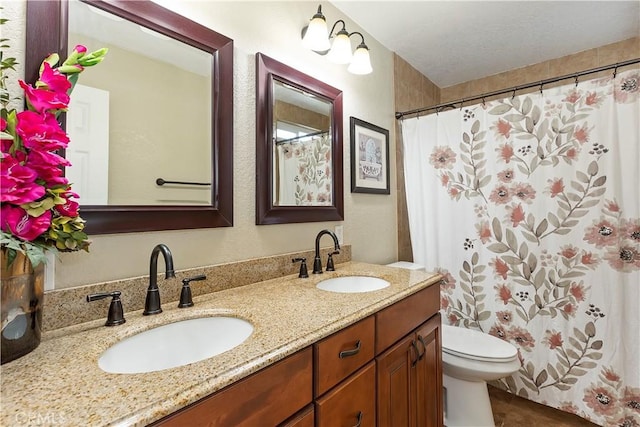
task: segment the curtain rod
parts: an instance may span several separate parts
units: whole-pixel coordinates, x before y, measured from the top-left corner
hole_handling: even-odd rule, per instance
[[[283,140],[276,141],[276,145],[281,145],[281,144],[290,142],[298,140],[303,138],[308,137],[316,136],[329,133],[329,131],[318,131],[316,132],[310,133],[287,139]]]
[[[514,93],[519,90],[526,89],[538,86],[542,87],[544,85],[571,78],[575,78],[577,85],[578,81],[578,77],[603,71],[614,69],[614,78],[619,67],[640,63],[640,57],[633,59],[605,66],[590,69],[579,72],[521,85],[514,86],[509,88],[486,93],[468,98],[464,98],[444,103],[403,112],[395,112],[395,119],[401,119],[405,116],[419,113],[431,110],[436,110],[436,112],[442,109],[449,108],[457,108],[456,104],[461,104],[461,106],[466,102],[481,100],[485,98],[512,92]]]

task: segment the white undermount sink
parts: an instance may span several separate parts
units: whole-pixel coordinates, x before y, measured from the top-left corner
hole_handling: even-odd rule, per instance
[[[110,373],[139,373],[152,372],[182,366],[209,358],[232,349],[245,341],[253,332],[252,324],[239,318],[218,316],[219,317],[205,317],[179,321],[154,328],[123,339],[106,350],[100,357],[98,363],[101,369]]]
[[[343,293],[363,293],[379,290],[389,286],[390,282],[380,278],[365,276],[344,276],[321,281],[315,286],[319,289],[332,292]]]

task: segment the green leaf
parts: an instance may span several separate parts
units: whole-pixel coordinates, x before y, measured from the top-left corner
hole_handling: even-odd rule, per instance
[[[588,322],[585,326],[585,331],[586,335],[590,337],[594,337],[596,333],[595,324],[592,322]]]
[[[500,115],[504,114],[510,110],[511,110],[511,106],[507,104],[501,104],[489,110],[489,114],[494,115]]]
[[[595,350],[600,350],[603,346],[603,341],[601,340],[597,340],[592,343],[590,348],[594,349]]]
[[[596,187],[598,187],[603,185],[606,183],[607,177],[605,176],[600,176],[593,182],[593,186]]]
[[[492,221],[492,227],[494,236],[498,242],[502,242],[502,236],[503,238],[501,225],[499,219],[495,216]]]
[[[589,165],[587,171],[589,175],[594,176],[598,173],[598,165],[596,161],[594,159]]]
[[[547,370],[542,370],[538,375],[535,380],[535,385],[538,387],[542,385],[548,379],[548,375],[546,371]]]
[[[509,247],[513,252],[517,251],[518,244],[517,243],[517,239],[514,233],[511,229],[508,228],[505,230],[506,240]]]

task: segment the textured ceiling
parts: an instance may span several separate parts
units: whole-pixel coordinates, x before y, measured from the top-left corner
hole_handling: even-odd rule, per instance
[[[638,36],[640,36],[640,1],[383,1],[347,1],[337,0],[330,2],[387,48],[396,53],[440,87],[445,87],[556,58]],[[332,23],[341,17],[327,16],[328,23]]]

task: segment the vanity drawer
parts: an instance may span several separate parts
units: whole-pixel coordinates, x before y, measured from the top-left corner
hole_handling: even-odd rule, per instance
[[[440,286],[436,283],[386,308],[375,314],[376,322],[376,335],[375,354],[379,354],[438,312],[440,305]]]
[[[314,345],[314,355],[315,359],[314,368],[315,380],[314,396],[318,397],[333,387],[342,380],[371,360],[374,356],[375,321],[373,316],[370,316],[328,337]]]
[[[287,419],[312,401],[312,347],[308,347],[254,374],[159,421],[155,425],[183,427],[184,426],[215,426],[226,427],[276,425]]]
[[[368,365],[346,380],[333,390],[316,401],[316,427],[353,426],[357,425],[363,427],[369,426],[374,427],[376,414],[376,387],[375,362],[371,361]]]

